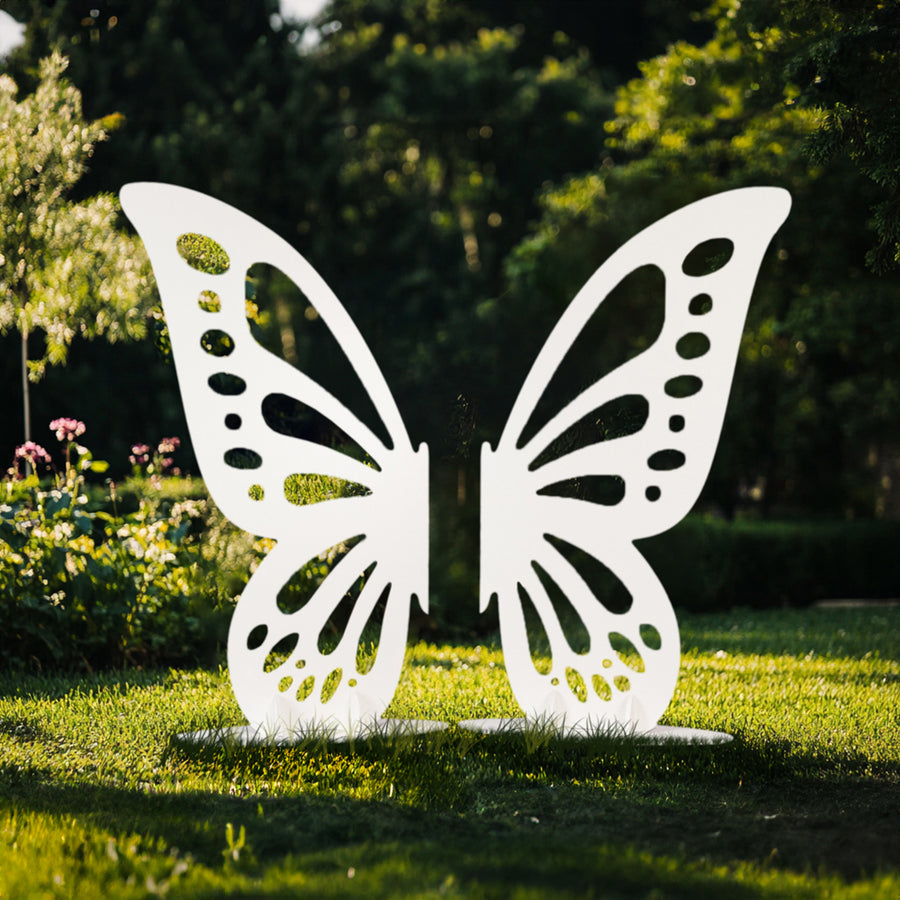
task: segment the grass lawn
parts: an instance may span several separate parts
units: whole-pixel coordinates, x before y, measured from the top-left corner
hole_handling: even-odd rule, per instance
[[[177,732],[242,723],[223,671],[126,672],[79,677],[0,675],[0,898],[247,897],[726,898],[900,898],[900,608],[862,608],[682,616],[682,678],[663,723],[730,731],[735,742],[717,747],[655,747],[611,739],[559,740],[539,733],[481,736],[456,729],[428,736],[282,748],[198,747],[177,742]],[[407,666],[389,715],[458,719],[517,714],[497,647],[413,645]]]

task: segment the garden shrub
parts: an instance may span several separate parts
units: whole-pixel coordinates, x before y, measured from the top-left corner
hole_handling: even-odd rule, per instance
[[[2,665],[25,668],[61,668],[159,664],[194,659],[221,638],[228,613],[215,586],[206,578],[199,542],[192,529],[206,513],[206,501],[190,498],[167,503],[151,490],[131,512],[118,512],[116,486],[109,484],[109,508],[97,508],[85,490],[85,472],[104,472],[106,464],[92,459],[90,452],[75,441],[85,428],[74,420],[55,420],[57,436],[64,445],[65,469],[42,483],[39,477],[52,467],[50,453],[31,441],[17,449],[15,465],[7,473],[4,502],[0,506],[0,627],[4,635]],[[171,441],[160,443],[160,452],[172,447]],[[158,451],[155,461],[158,467],[166,457]]]

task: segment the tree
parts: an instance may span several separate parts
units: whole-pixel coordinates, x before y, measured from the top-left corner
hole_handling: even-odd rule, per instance
[[[716,6],[715,37],[703,46],[675,43],[666,54],[641,64],[642,77],[619,89],[614,118],[607,123],[606,158],[597,171],[543,193],[544,217],[535,232],[515,250],[506,264],[512,287],[497,312],[513,324],[522,314],[551,323],[592,270],[625,239],[666,212],[709,193],[751,184],[776,184],[790,189],[795,206],[765,263],[754,294],[720,450],[707,486],[706,499],[729,512],[741,505],[771,512],[786,510],[838,514],[878,514],[885,500],[880,476],[900,435],[900,374],[892,337],[900,328],[896,278],[877,278],[866,272],[866,208],[882,199],[878,188],[841,156],[811,159],[807,149],[829,120],[823,111],[798,102],[799,87],[769,74],[779,66],[781,47],[777,30],[748,34],[734,14],[739,4],[726,0]],[[598,377],[595,355],[574,368],[582,382]],[[652,291],[640,286],[634,300],[649,305]]]
[[[29,381],[39,381],[47,365],[64,365],[70,343],[78,336],[90,339],[101,335],[110,341],[143,337],[146,332],[147,263],[140,244],[116,231],[118,211],[115,199],[104,194],[76,204],[65,199],[85,170],[95,143],[103,139],[116,120],[86,121],[82,118],[80,92],[62,78],[67,61],[56,53],[41,63],[39,84],[34,94],[18,102],[16,83],[7,76],[0,76],[0,118],[5,138],[0,154],[3,201],[0,207],[0,333],[17,330],[21,337],[21,366],[25,439],[31,439]],[[40,351],[29,347],[29,337],[40,331],[43,341]]]
[[[822,123],[806,144],[812,160],[819,163],[843,154],[880,189],[872,208],[871,226],[876,240],[866,259],[875,272],[883,273],[900,266],[900,110],[896,101],[896,87],[900,72],[900,17],[895,4],[878,0],[790,0],[774,5],[763,0],[750,0],[738,8],[735,25],[752,41],[765,34],[772,63],[762,75],[773,89],[790,90],[797,105],[823,111]]]

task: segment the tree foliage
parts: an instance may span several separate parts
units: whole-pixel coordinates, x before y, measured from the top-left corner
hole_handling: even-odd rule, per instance
[[[147,292],[145,257],[139,243],[117,232],[117,201],[105,194],[76,204],[66,198],[83,174],[96,143],[104,139],[113,120],[89,122],[82,118],[80,93],[62,77],[67,63],[56,53],[41,63],[39,86],[33,94],[17,102],[17,86],[9,76],[0,76],[0,119],[5,140],[0,151],[0,182],[3,186],[3,201],[0,205],[0,331],[18,330],[22,338],[23,360],[30,378],[38,381],[48,364],[65,364],[68,347],[77,335],[88,339],[102,335],[110,341],[143,337],[146,331],[142,305]],[[28,358],[28,337],[38,331],[43,337],[42,349]]]
[[[896,426],[899,377],[892,336],[899,329],[895,278],[876,279],[865,272],[866,206],[878,202],[879,191],[842,157],[809,156],[809,148],[829,126],[827,113],[800,101],[800,87],[770,76],[782,52],[778,34],[747,31],[736,16],[737,3],[718,4],[715,37],[701,47],[678,42],[664,55],[641,64],[642,76],[619,89],[614,116],[607,124],[606,157],[598,171],[567,182],[543,194],[544,217],[532,236],[518,246],[506,263],[513,287],[505,302],[510,320],[524,313],[551,322],[590,273],[624,238],[680,205],[719,190],[753,184],[775,184],[791,190],[794,208],[766,261],[754,296],[721,448],[707,489],[707,499],[732,512],[738,504],[762,507],[763,511],[793,509],[871,514],[884,509],[886,485],[881,476],[900,434]],[[580,374],[583,383],[598,377],[596,357],[588,357]]]

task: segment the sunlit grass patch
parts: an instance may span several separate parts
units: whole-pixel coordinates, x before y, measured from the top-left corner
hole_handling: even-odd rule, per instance
[[[224,670],[107,673],[89,676],[0,676],[0,896],[204,897],[231,893],[248,896],[483,897],[818,897],[892,899],[900,894],[896,811],[900,803],[900,667],[896,655],[900,610],[859,609],[687,617],[682,622],[683,665],[667,724],[731,731],[736,740],[721,747],[652,746],[616,734],[562,740],[550,729],[509,730],[487,736],[455,727],[424,735],[373,734],[369,739],[338,743],[313,736],[293,746],[185,741],[177,735],[204,729],[227,730],[243,723]],[[389,716],[460,719],[520,716],[507,680],[500,647],[413,644]]]

